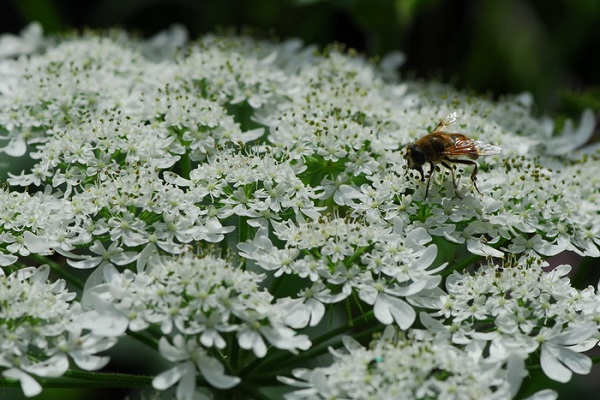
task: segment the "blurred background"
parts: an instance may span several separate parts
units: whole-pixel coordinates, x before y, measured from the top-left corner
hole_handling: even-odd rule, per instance
[[[600,0],[274,0],[0,0],[0,32],[18,33],[29,21],[40,20],[47,34],[71,28],[122,27],[148,37],[176,22],[187,26],[191,38],[223,28],[243,29],[250,28],[262,35],[274,35],[281,38],[298,37],[306,43],[323,45],[337,41],[371,56],[382,56],[393,50],[401,50],[408,58],[402,69],[405,76],[450,82],[460,88],[494,96],[510,93],[531,92],[540,113],[577,116],[585,106],[600,111]]]
[[[406,55],[406,62],[401,69],[403,76],[415,79],[435,80],[450,83],[459,88],[495,98],[508,94],[531,92],[535,101],[535,114],[551,114],[559,124],[567,117],[578,121],[583,109],[591,108],[600,122],[600,0],[288,0],[0,0],[0,33],[17,33],[32,21],[40,21],[46,34],[72,29],[120,27],[148,37],[178,22],[187,28],[191,38],[222,29],[244,32],[249,30],[257,36],[302,39],[305,43],[323,46],[336,42],[375,58],[399,50]],[[562,398],[596,398],[598,391],[591,386],[600,380],[600,368],[596,366],[593,374],[583,377],[575,376],[568,386],[555,385]],[[80,393],[48,390],[38,397],[47,399],[106,398],[106,391]],[[580,270],[595,271],[579,283],[578,287],[598,283],[599,260],[584,260]],[[21,398],[17,391],[0,392],[0,398]],[[123,392],[114,392],[114,398],[122,398]],[[597,128],[594,141],[600,136]]]

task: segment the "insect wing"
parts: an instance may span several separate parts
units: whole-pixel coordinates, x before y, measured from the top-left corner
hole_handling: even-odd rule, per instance
[[[441,120],[432,132],[436,132],[440,131],[445,128],[451,126],[455,124],[457,119],[457,113],[453,112]]]
[[[455,139],[453,146],[449,148],[442,152],[443,155],[450,156],[476,156],[479,154],[476,142],[460,134],[446,134],[449,136],[458,136],[459,138]]]
[[[477,155],[482,156],[496,155],[501,153],[501,149],[500,147],[488,144],[481,141],[473,141],[473,143],[475,147]]]

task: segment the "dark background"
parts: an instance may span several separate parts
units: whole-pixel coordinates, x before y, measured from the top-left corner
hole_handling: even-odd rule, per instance
[[[407,56],[407,62],[401,69],[402,75],[417,79],[433,79],[454,84],[459,88],[494,97],[528,91],[534,95],[537,114],[551,114],[558,122],[567,117],[577,120],[585,107],[592,108],[600,117],[600,0],[281,0],[0,0],[0,33],[17,33],[33,20],[41,22],[47,34],[71,29],[120,27],[148,37],[178,22],[187,27],[191,39],[219,29],[252,30],[253,34],[266,37],[301,38],[305,43],[323,46],[337,41],[372,57],[378,57],[399,49]],[[584,377],[575,376],[568,386],[556,385],[563,398],[593,398],[595,393],[592,387],[600,372],[597,365],[592,374]],[[81,392],[46,391],[39,399],[80,399]],[[596,259],[586,263],[591,270],[600,268]],[[98,398],[105,398],[106,391],[98,391]],[[92,399],[94,395],[87,391],[87,398]]]
[[[539,113],[565,114],[576,118],[585,106],[600,111],[600,0],[594,0],[263,0],[0,0],[0,32],[17,32],[32,20],[40,21],[47,33],[73,28],[122,27],[148,37],[176,22],[187,26],[191,38],[222,28],[244,29],[251,28],[259,35],[274,35],[281,38],[299,37],[306,43],[324,45],[338,41],[371,56],[381,56],[393,50],[400,50],[406,54],[407,62],[401,70],[406,76],[450,82],[461,88],[493,96],[528,91],[533,94]]]

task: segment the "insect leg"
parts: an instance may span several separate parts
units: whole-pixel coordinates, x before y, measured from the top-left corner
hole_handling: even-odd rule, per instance
[[[471,179],[473,183],[474,187],[479,194],[482,194],[479,190],[476,185],[476,180],[477,180],[476,176],[478,171],[478,165],[475,161],[471,160],[453,159],[449,159],[447,160],[453,163],[469,165],[473,165],[473,171],[471,175]]]
[[[426,189],[425,198],[425,200],[428,196],[428,192],[430,184],[431,179],[434,173],[435,167],[433,163],[434,162],[430,162],[430,171],[428,177]]]
[[[421,166],[414,168],[417,169],[417,170],[420,174],[421,178],[421,182],[424,182],[425,179],[423,170]]]
[[[457,197],[461,198],[457,191],[457,186],[455,177],[454,170],[453,166],[449,164],[444,160],[445,161],[441,161],[441,164],[445,167],[450,170],[451,174],[452,181],[454,190]],[[454,160],[447,159],[447,161],[452,162],[454,162]]]

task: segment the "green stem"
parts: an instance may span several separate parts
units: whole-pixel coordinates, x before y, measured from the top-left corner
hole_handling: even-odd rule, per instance
[[[327,348],[332,344],[328,342],[336,337],[340,336],[347,331],[355,329],[355,324],[366,319],[367,321],[373,319],[373,310],[359,316],[350,321],[346,326],[342,326],[328,332],[315,339],[310,349],[296,356],[290,356],[287,352],[278,354],[269,360],[261,359],[257,359],[239,372],[238,376],[245,376],[251,374],[251,372],[259,367],[262,370],[271,370],[275,368],[279,369],[287,365],[300,363],[306,359],[311,359],[319,355],[327,352]],[[381,325],[363,330],[358,334],[352,337],[361,337],[365,334],[370,335],[374,332],[381,330]]]
[[[151,384],[154,377],[150,376],[116,373],[104,373],[73,370],[68,370],[64,376],[70,378],[83,381],[90,387],[151,387]]]
[[[241,355],[240,354],[241,350],[237,342],[235,335],[230,335],[228,342],[229,344],[228,349],[230,349],[229,354],[229,364],[235,371],[239,367]]]
[[[272,397],[270,397],[258,392],[255,385],[242,385],[237,389],[240,391],[244,393],[246,399],[263,400],[272,400]]]
[[[179,164],[181,171],[181,176],[186,179],[189,179],[192,168],[191,160],[188,152],[186,152],[186,153],[182,155],[180,159]]]
[[[73,274],[68,271],[64,266],[57,263],[44,256],[39,255],[31,253],[30,257],[36,261],[41,264],[48,264],[53,272],[78,289],[82,290],[85,284],[77,277]]]
[[[527,371],[536,371],[541,370],[541,365],[539,364],[534,364],[532,365],[526,364],[525,367]]]
[[[127,335],[136,340],[142,343],[155,350],[158,349],[158,341],[155,336],[151,334],[152,333],[146,331],[136,332],[131,331],[127,330]]]
[[[474,264],[483,258],[482,256],[469,253],[469,256],[463,257],[455,263],[453,264],[442,272],[443,277],[449,276],[453,271],[457,271],[462,272],[469,266]]]
[[[271,379],[276,375],[276,371],[280,371],[285,369],[292,365],[301,365],[306,360],[313,360],[320,355],[328,353],[329,348],[339,348],[343,346],[341,336],[337,341],[313,347],[309,350],[297,356],[290,356],[289,354],[285,354],[285,358],[275,366],[269,366],[271,365],[276,365],[271,361],[265,368],[261,364],[261,369],[270,371],[267,374],[251,376],[253,382],[265,379]],[[382,330],[382,325],[377,325],[363,330],[358,333],[352,335],[352,338],[360,342],[363,338],[370,338],[374,333]],[[278,357],[281,359],[284,357]]]
[[[45,388],[116,388],[146,388],[151,387],[153,377],[149,376],[135,375],[116,373],[105,373],[82,371],[67,370],[62,378],[37,378]],[[16,380],[4,379],[0,378],[0,387],[19,387],[20,383]]]
[[[278,290],[283,286],[282,282],[285,278],[285,275],[284,275],[277,277],[273,277],[268,289],[269,293],[270,293],[274,296],[277,296]]]
[[[344,264],[347,268],[351,265],[364,254],[366,250],[370,248],[370,246],[363,246],[363,247],[356,249],[354,253],[348,259],[344,260]]]

